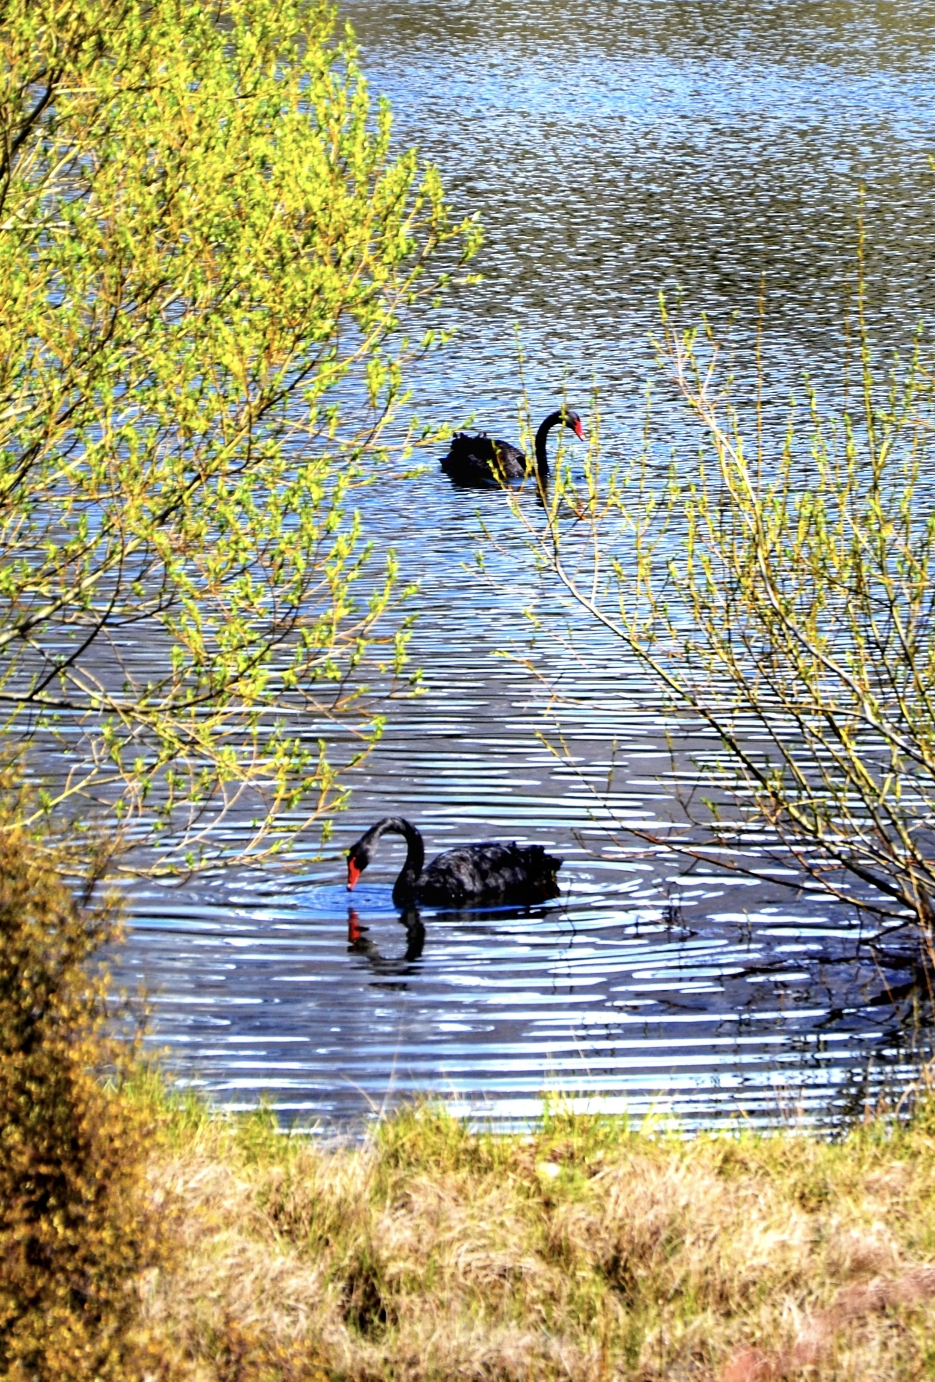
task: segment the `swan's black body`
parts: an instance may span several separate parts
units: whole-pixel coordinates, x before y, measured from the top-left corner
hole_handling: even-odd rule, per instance
[[[453,436],[448,455],[441,460],[441,467],[457,485],[495,489],[504,483],[525,478],[528,472],[527,458],[518,448],[503,440],[490,438],[485,434],[473,436],[458,432]],[[538,428],[535,442],[536,470],[543,484],[548,476],[547,440],[549,431],[555,426],[562,424],[568,427],[580,438],[585,439],[580,417],[576,412],[563,408],[549,415]]]
[[[392,902],[401,909],[417,902],[432,906],[464,907],[497,904],[529,904],[557,896],[560,891],[555,876],[563,861],[547,854],[541,846],[522,846],[489,842],[456,847],[439,855],[426,867],[423,841],[420,832],[403,818],[387,817],[375,824],[348,851],[348,890],[352,889],[369,862],[377,842],[384,833],[394,833],[404,836],[408,847],[406,861],[394,885]]]

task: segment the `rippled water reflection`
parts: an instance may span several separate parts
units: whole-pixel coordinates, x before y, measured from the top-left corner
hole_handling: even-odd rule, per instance
[[[606,824],[670,828],[692,744],[685,726],[668,721],[677,752],[673,763],[653,686],[614,648],[587,634],[584,665],[544,647],[547,680],[575,697],[562,711],[575,761],[560,764],[536,738],[548,693],[519,665],[493,655],[525,638],[521,607],[540,590],[497,496],[457,493],[437,471],[365,496],[367,525],[379,543],[397,545],[407,574],[422,580],[413,659],[426,670],[426,695],[389,706],[390,728],[337,827],[335,852],[303,880],[140,895],[122,979],[143,977],[155,992],[157,1035],[182,1073],[239,1106],[267,1094],[284,1115],[343,1119],[406,1094],[435,1092],[477,1116],[515,1122],[536,1114],[546,1091],[608,1109],[671,1112],[689,1123],[741,1113],[757,1121],[840,1118],[911,1079],[928,1034],[913,1029],[912,964],[896,947],[877,965],[859,945],[860,919],[819,897],[731,885],[661,854],[607,850]],[[902,345],[933,302],[931,126],[935,79],[935,14],[927,4],[689,3],[457,3],[453,0],[354,0],[342,7],[359,32],[373,88],[391,96],[401,143],[415,142],[440,165],[457,211],[480,210],[488,236],[480,261],[486,282],[445,309],[461,343],[423,365],[413,384],[421,414],[454,422],[473,410],[496,435],[516,435],[515,323],[520,329],[535,412],[546,413],[564,384],[576,402],[599,383],[608,452],[622,455],[639,420],[658,290],[682,285],[687,316],[705,310],[721,325],[737,309],[742,342],[765,274],[771,385],[781,400],[804,368],[830,389],[841,361],[841,302],[853,264],[858,184],[865,182],[872,328],[885,347]],[[425,831],[429,851],[485,835],[541,842],[565,856],[563,898],[526,914],[423,915],[424,939],[400,926],[389,897],[399,858],[388,841],[349,909],[339,850],[387,811],[403,812]],[[480,515],[503,539],[490,586],[468,574]]]

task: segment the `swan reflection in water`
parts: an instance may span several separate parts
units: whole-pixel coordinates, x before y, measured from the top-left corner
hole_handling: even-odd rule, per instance
[[[378,972],[400,972],[400,967],[415,962],[421,957],[425,940],[425,927],[416,908],[408,908],[397,920],[405,928],[406,947],[404,955],[393,957],[384,956],[375,941],[370,938],[368,926],[362,924],[358,912],[352,907],[348,908],[348,950],[365,957]]]

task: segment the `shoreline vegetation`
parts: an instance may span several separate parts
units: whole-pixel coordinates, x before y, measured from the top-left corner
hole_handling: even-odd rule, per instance
[[[529,1135],[476,1133],[432,1106],[405,1108],[380,1121],[360,1145],[317,1145],[309,1139],[282,1136],[269,1113],[219,1119],[202,1105],[162,1102],[148,1173],[153,1196],[174,1210],[176,1227],[170,1263],[145,1279],[142,1297],[146,1335],[166,1341],[172,1368],[182,1376],[210,1379],[370,1379],[691,1378],[736,1382],[784,1378],[901,1378],[935,1373],[935,1105],[925,1100],[905,1126],[872,1121],[833,1144],[793,1132],[764,1135],[734,1132],[686,1138],[660,1129],[632,1129],[625,1120],[549,1112]]]
[[[30,795],[5,766],[0,783],[0,1379],[31,1382],[374,1382],[378,1379],[696,1379],[717,1382],[935,1376],[935,1101],[924,1093],[909,1118],[880,1116],[832,1143],[798,1133],[698,1135],[551,1110],[529,1135],[478,1134],[429,1104],[397,1110],[354,1146],[281,1135],[270,1112],[226,1119],[139,1065],[139,1043],[118,1040],[102,957],[120,939],[119,905],[102,892],[123,839],[149,843],[155,874],[217,866],[214,828],[251,804],[240,860],[276,855],[302,830],[327,832],[345,796],[341,775],[380,735],[363,670],[389,681],[404,675],[408,623],[394,555],[364,596],[370,554],[352,498],[392,456],[403,465],[428,434],[414,422],[397,449],[389,429],[406,402],[404,370],[445,333],[403,334],[461,273],[479,243],[476,223],[452,220],[437,173],[412,151],[393,157],[389,108],[371,106],[351,36],[317,0],[225,0],[221,7],[16,0],[0,25],[6,99],[0,103],[5,422],[0,430],[4,752],[63,750],[66,778]],[[830,742],[813,734],[820,771],[810,776],[791,750],[776,772],[742,759],[761,814],[780,810],[824,849],[843,818],[853,832],[831,863],[873,879],[930,934],[932,867],[905,782],[927,784],[935,770],[935,645],[930,639],[935,523],[919,525],[906,495],[924,476],[922,441],[890,483],[885,442],[915,428],[916,377],[878,406],[865,358],[867,425],[874,465],[865,485],[847,427],[844,452],[815,450],[821,488],[800,504],[789,448],[774,484],[752,484],[735,431],[701,409],[715,450],[708,474],[732,481],[749,524],[731,528],[702,485],[692,500],[694,567],[680,589],[721,636],[720,577],[736,557],[754,580],[724,587],[771,659],[806,628],[808,656],[777,665],[782,705],[788,675],[813,687],[812,723],[823,723],[834,615],[846,609],[844,684],[856,686]],[[909,679],[877,675],[895,626],[907,640]],[[650,585],[649,621],[618,625],[625,645],[667,614],[663,587]],[[785,576],[833,569],[830,604]],[[887,714],[913,700],[921,684],[923,711],[894,739]],[[604,518],[594,465],[575,521]],[[166,655],[158,678],[135,657],[149,637]],[[843,794],[825,762],[843,763],[863,795]],[[328,759],[335,724],[353,741],[343,762]],[[884,596],[885,630],[875,612],[839,592]],[[665,550],[641,526],[634,536],[644,555]],[[342,406],[356,379],[360,409]],[[763,570],[772,602],[758,605]]]
[[[101,961],[121,937],[119,909],[90,871],[82,887],[63,883],[67,857],[15,827],[0,834],[0,1376],[19,1382],[374,1382],[378,1379],[708,1379],[712,1382],[756,1382],[784,1378],[912,1378],[935,1375],[935,1102],[925,1089],[904,1121],[886,1109],[832,1143],[795,1130],[761,1135],[739,1127],[689,1140],[664,1122],[633,1129],[624,1118],[575,1115],[557,1107],[527,1134],[477,1132],[430,1104],[403,1108],[374,1123],[360,1144],[283,1136],[271,1111],[231,1117],[173,1089],[158,1069],[141,1064],[139,1045],[107,1035],[128,1006],[113,1000]],[[14,782],[2,804],[7,820],[23,816]]]
[[[539,1125],[524,1135],[477,1131],[430,1104],[402,1108],[375,1122],[358,1144],[283,1135],[271,1110],[229,1116],[176,1089],[129,1044],[107,1035],[116,1015],[100,960],[121,937],[117,909],[67,888],[25,833],[0,833],[0,1256],[0,1376],[20,1382],[177,1382],[374,1382],[378,1379],[610,1379],[756,1382],[784,1378],[914,1378],[935,1375],[935,1102],[925,1089],[905,1119],[881,1112],[832,1142],[790,1130],[764,1135],[740,1128],[686,1139],[664,1122],[633,1129],[626,1120],[547,1108]]]
[[[435,309],[479,243],[473,220],[452,221],[438,174],[412,150],[395,150],[389,106],[371,100],[353,39],[326,0],[221,0],[211,7],[158,0],[11,0],[0,13],[0,393],[0,689],[5,707],[1,761],[26,753],[41,785],[31,804],[31,822],[54,821],[81,866],[96,828],[113,842],[110,870],[181,877],[217,866],[223,830],[226,862],[278,857],[297,841],[326,840],[348,793],[345,775],[380,738],[385,694],[406,684],[411,589],[392,550],[374,554],[355,504],[358,493],[432,434],[412,417],[405,383],[411,366],[442,338]]]
[[[693,783],[676,793],[684,817],[677,831],[614,822],[607,834],[671,850],[723,877],[744,877],[787,887],[792,878],[862,911],[874,925],[862,944],[882,955],[891,937],[912,929],[928,981],[935,967],[935,861],[931,847],[935,773],[935,538],[930,481],[935,364],[931,335],[920,325],[912,351],[902,359],[874,341],[865,316],[867,293],[862,204],[854,262],[854,305],[843,310],[838,334],[847,347],[835,397],[820,397],[806,376],[788,399],[777,398],[762,298],[755,337],[746,348],[717,335],[708,320],[686,325],[661,297],[657,372],[647,381],[643,445],[623,458],[602,454],[599,392],[595,390],[584,461],[560,458],[536,512],[509,496],[515,526],[557,593],[561,614],[528,613],[531,631],[588,662],[594,655],[566,615],[569,609],[620,649],[621,666],[638,665],[658,689],[668,710],[685,716],[709,745],[691,756]],[[698,445],[674,444],[656,422],[655,397],[675,397]],[[551,710],[550,743],[557,758],[575,772],[559,709]],[[604,790],[591,786],[598,808],[608,813],[613,767]],[[523,654],[532,673],[543,677],[544,657]]]

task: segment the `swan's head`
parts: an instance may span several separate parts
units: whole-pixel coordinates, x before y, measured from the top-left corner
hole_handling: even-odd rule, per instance
[[[586,436],[580,416],[574,410],[562,408],[562,422],[568,427],[582,440],[587,440]]]
[[[348,851],[347,860],[347,891],[353,890],[360,876],[370,863],[370,853],[366,846],[359,842]]]

